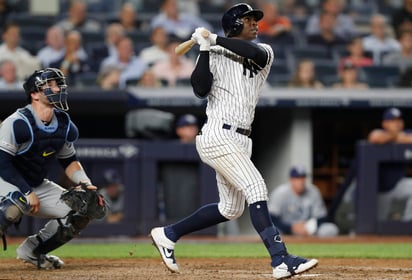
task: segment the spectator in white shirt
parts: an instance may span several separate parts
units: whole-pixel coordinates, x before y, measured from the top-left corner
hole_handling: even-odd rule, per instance
[[[51,62],[55,61],[63,57],[65,52],[65,43],[64,45],[65,38],[63,29],[55,25],[48,28],[46,35],[45,41],[46,45],[38,51],[37,56],[41,64],[44,68],[49,66]]]
[[[211,25],[200,17],[195,16],[191,14],[181,13],[178,7],[177,0],[163,0],[161,4],[159,13],[152,19],[151,24],[151,28],[154,28],[158,26],[162,26],[168,34],[171,34],[176,36],[183,40],[188,39],[196,28],[201,26],[213,32]]]
[[[33,73],[36,69],[40,68],[40,64],[37,58],[33,56],[25,49],[20,46],[20,27],[17,25],[12,23],[6,25],[3,30],[2,36],[3,44],[0,45],[0,61],[7,60],[12,61],[17,68],[17,76],[19,80],[23,80]]]
[[[151,65],[158,61],[168,59],[168,53],[167,49],[168,41],[168,35],[163,27],[159,26],[154,28],[152,32],[150,37],[152,44],[151,46],[145,48],[140,51],[140,57],[149,65]]]
[[[365,51],[370,51],[373,55],[373,60],[375,65],[381,64],[382,55],[387,53],[396,52],[400,51],[400,46],[399,42],[388,34],[388,30],[390,29],[389,25],[387,24],[387,20],[385,16],[381,14],[374,14],[370,20],[370,34],[362,39],[363,47]]]
[[[5,61],[0,62],[0,90],[7,89],[22,89],[23,83],[23,81],[19,80],[18,81],[16,67],[12,61],[8,60],[3,60]]]

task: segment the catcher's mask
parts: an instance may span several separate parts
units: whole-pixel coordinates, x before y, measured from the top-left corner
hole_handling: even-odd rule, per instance
[[[234,37],[240,34],[243,28],[243,23],[241,19],[244,17],[249,15],[254,17],[256,21],[262,20],[264,13],[260,10],[254,9],[249,5],[245,3],[240,3],[233,6],[227,10],[224,14],[222,18],[222,26],[226,37]]]
[[[68,96],[66,80],[64,75],[59,69],[55,68],[46,68],[41,70],[36,70],[26,81],[23,86],[25,91],[28,96],[28,100],[31,101],[31,92],[43,92],[47,98],[50,104],[56,108],[63,111],[68,111],[67,94]],[[55,80],[58,87],[60,92],[54,92],[50,86],[48,82],[53,80]]]

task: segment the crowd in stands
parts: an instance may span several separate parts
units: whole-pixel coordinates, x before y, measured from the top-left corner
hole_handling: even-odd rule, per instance
[[[58,67],[67,75],[69,84],[74,87],[99,87],[103,89],[123,89],[129,86],[164,87],[187,86],[197,53],[196,46],[184,56],[176,56],[173,49],[176,45],[188,39],[196,27],[203,26],[223,36],[220,24],[222,13],[230,6],[239,1],[208,0],[154,0],[150,1],[134,0],[113,1],[103,0],[60,0],[57,14],[31,14],[29,0],[0,1],[0,89],[19,89],[23,80],[35,70],[41,67]],[[358,89],[378,87],[410,87],[412,60],[412,0],[393,1],[375,0],[340,0],[286,1],[257,0],[248,2],[264,11],[265,16],[259,23],[259,41],[270,44],[273,48],[276,56],[268,82],[271,87],[349,88]]]

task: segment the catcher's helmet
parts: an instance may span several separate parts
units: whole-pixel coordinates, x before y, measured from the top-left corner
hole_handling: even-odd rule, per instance
[[[224,14],[222,18],[222,26],[226,37],[233,37],[239,35],[243,27],[243,23],[240,19],[243,17],[250,15],[254,17],[256,21],[258,21],[263,18],[264,13],[260,10],[255,10],[249,5],[245,3],[241,3],[233,6],[227,10]]]
[[[37,70],[30,76],[28,78],[23,85],[23,87],[28,97],[29,103],[31,100],[31,93],[43,91],[45,95],[48,99],[50,104],[51,104],[56,108],[65,111],[69,109],[67,102],[67,87],[66,80],[64,75],[59,69],[55,68],[46,68],[41,70]],[[49,81],[53,81],[51,80],[55,80],[57,85],[61,91],[55,92],[49,87],[44,88],[44,85],[47,85]]]

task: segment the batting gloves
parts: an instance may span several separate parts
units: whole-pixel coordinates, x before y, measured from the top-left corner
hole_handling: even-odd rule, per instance
[[[207,37],[206,39],[201,32],[200,28],[197,28],[193,34],[192,35],[192,39],[194,39],[200,47],[200,51],[209,51],[210,49],[210,39]]]

